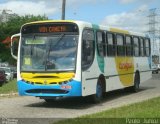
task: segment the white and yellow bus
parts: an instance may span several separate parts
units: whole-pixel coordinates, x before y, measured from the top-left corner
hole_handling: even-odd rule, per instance
[[[20,36],[18,51],[17,57],[14,52],[14,41],[12,41],[12,56],[17,59],[17,70],[18,90],[20,95],[25,96],[35,96],[44,99],[48,102],[53,98],[60,97],[90,96],[94,102],[98,102],[103,98],[103,93],[117,89],[128,88],[133,91],[137,91],[139,88],[140,82],[143,82],[151,78],[151,55],[150,39],[143,34],[136,33],[109,27],[97,25],[85,22],[79,21],[59,20],[61,21],[41,21],[29,23],[22,26],[20,34],[11,36],[13,40],[15,37]]]

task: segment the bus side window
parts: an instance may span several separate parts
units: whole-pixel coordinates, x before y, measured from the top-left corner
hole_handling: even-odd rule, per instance
[[[139,57],[140,53],[140,48],[139,41],[138,37],[134,37],[133,39],[134,51],[134,56]]]
[[[145,56],[144,47],[144,39],[142,38],[140,38],[140,50],[141,56]]]
[[[98,31],[97,34],[97,48],[99,56],[103,56],[101,57],[105,56],[106,52],[105,54],[105,33],[101,31]]]
[[[106,40],[107,44],[107,55],[110,56],[115,56],[116,51],[115,47],[114,36],[112,33],[108,33],[106,34],[106,38],[107,42]]]
[[[144,43],[145,45],[145,50],[146,56],[150,56],[150,40],[147,38],[146,38]]]
[[[94,40],[94,32],[92,30],[86,29],[83,31],[82,38],[82,69],[85,70],[89,68],[92,63],[94,59],[94,53],[95,49],[94,45],[95,47]]]
[[[131,36],[127,36],[125,37],[126,45],[126,56],[132,56],[133,54],[133,49],[132,40]]]
[[[117,47],[117,56],[125,56],[125,52],[124,39],[123,35],[118,35],[120,34],[116,35]]]

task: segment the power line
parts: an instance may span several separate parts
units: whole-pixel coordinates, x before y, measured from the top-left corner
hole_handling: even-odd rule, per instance
[[[147,18],[148,18],[148,26],[149,30],[147,31],[150,36],[152,40],[151,39],[152,43],[151,41],[152,49],[152,55],[156,55],[160,56],[160,22],[159,17],[160,13],[160,9],[156,8],[151,9],[149,10]]]

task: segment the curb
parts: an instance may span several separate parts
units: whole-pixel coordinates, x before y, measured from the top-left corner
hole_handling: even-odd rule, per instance
[[[7,97],[14,96],[18,96],[18,93],[11,93],[9,94],[0,94],[0,97]]]

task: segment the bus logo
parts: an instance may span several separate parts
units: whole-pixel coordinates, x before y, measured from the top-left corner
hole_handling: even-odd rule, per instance
[[[44,79],[44,84],[47,85],[47,81],[45,80]]]

